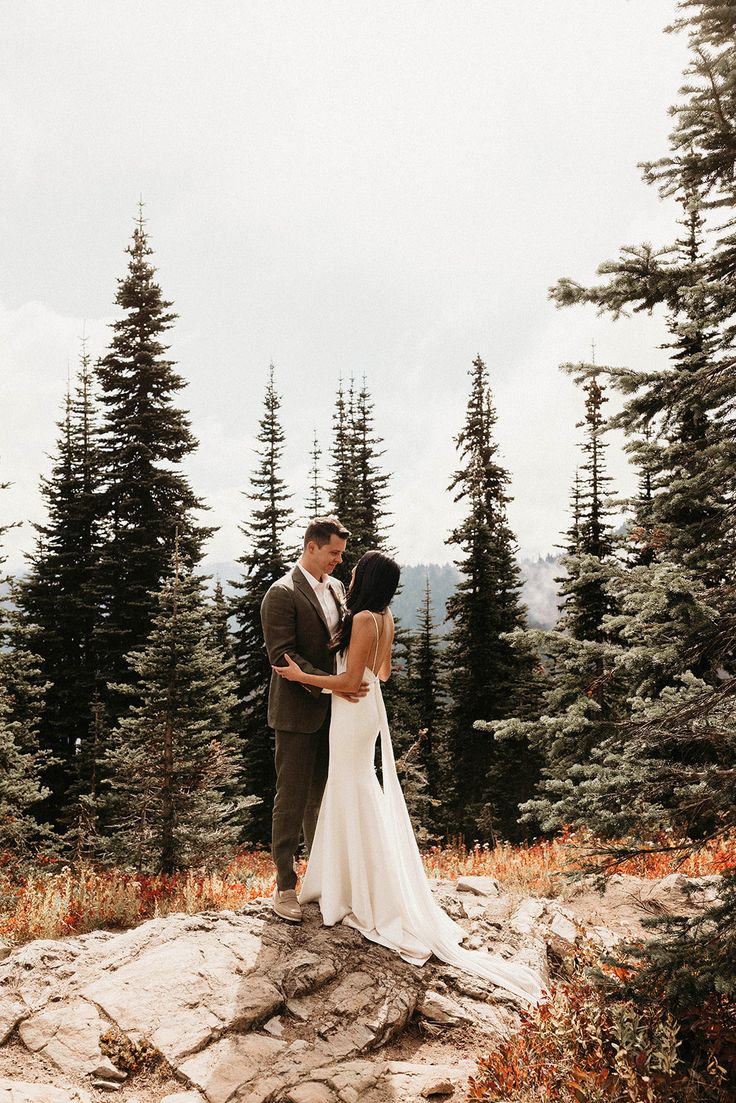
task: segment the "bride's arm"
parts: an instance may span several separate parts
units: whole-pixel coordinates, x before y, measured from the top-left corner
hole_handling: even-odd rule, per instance
[[[377,672],[380,680],[384,682],[388,680],[391,674],[392,670],[391,660],[392,656],[392,649],[394,637],[394,622],[392,613],[388,609],[388,614],[389,622],[387,630],[390,634],[388,651],[384,660],[381,666]]]
[[[347,668],[345,672],[335,675],[314,675],[303,671],[287,654],[283,655],[288,666],[272,668],[276,673],[290,681],[296,681],[306,685],[344,693],[356,693],[360,688],[372,643],[371,631],[375,640],[375,631],[373,627],[373,620],[369,612],[364,611],[356,614],[353,620],[353,627],[347,657]]]

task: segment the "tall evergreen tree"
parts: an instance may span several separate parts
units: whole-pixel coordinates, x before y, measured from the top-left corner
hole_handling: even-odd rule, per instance
[[[606,501],[611,480],[606,471],[604,434],[607,429],[602,409],[608,399],[597,378],[593,375],[583,383],[585,398],[585,418],[576,426],[585,430],[582,446],[583,462],[577,472],[573,489],[574,511],[574,525],[562,564],[566,570],[565,576],[560,580],[563,612],[561,626],[577,639],[594,641],[604,639],[604,619],[612,610],[612,600],[606,589],[607,574],[605,565],[613,553],[613,531],[608,519],[610,511]]]
[[[736,35],[736,5],[722,0],[678,0],[677,8],[682,14],[665,30],[669,33],[687,32],[690,57],[678,101],[669,111],[676,122],[670,136],[670,151],[664,157],[642,164],[645,181],[657,186],[662,196],[703,195],[707,209],[713,212],[712,244],[707,263],[712,306],[719,323],[721,349],[732,356],[736,337],[736,226],[733,213],[736,206],[736,179],[734,175],[734,133],[736,129],[736,98],[733,93],[735,59],[733,46]],[[714,376],[714,386],[725,381]]]
[[[210,625],[212,642],[220,648],[224,655],[234,657],[234,639],[229,626],[230,612],[230,606],[225,596],[221,581],[218,575],[216,581],[208,611],[208,618]]]
[[[402,631],[398,625],[392,690],[386,700],[391,720],[392,736],[397,752],[397,766],[414,826],[420,840],[427,842],[437,838],[442,829],[440,810],[442,803],[438,795],[442,788],[441,738],[443,734],[441,723],[444,707],[441,688],[441,656],[430,604],[429,580],[419,615],[420,623],[415,631]]]
[[[35,626],[34,647],[49,683],[39,730],[40,744],[55,758],[45,780],[51,792],[46,810],[58,823],[63,822],[70,788],[84,787],[87,780],[79,776],[80,767],[89,765],[88,755],[78,756],[79,745],[86,741],[92,717],[92,699],[99,688],[95,632],[99,622],[98,564],[101,544],[100,521],[101,476],[98,433],[90,356],[83,338],[79,370],[73,395],[68,389],[51,476],[41,480],[41,492],[46,504],[48,519],[44,524],[34,524],[37,536],[28,574],[18,586],[18,601],[28,622]]]
[[[330,510],[352,534],[356,525],[358,496],[358,479],[355,458],[355,444],[352,417],[354,402],[354,385],[351,378],[348,394],[346,395],[342,378],[339,379],[333,418],[331,479],[329,486]],[[347,557],[334,573],[346,586],[349,582],[350,574],[355,561],[351,557],[349,570]]]
[[[374,405],[364,377],[361,388],[357,393],[352,379],[346,396],[340,380],[333,423],[333,476],[330,489],[332,511],[352,533],[342,562],[335,571],[335,575],[347,586],[355,564],[367,550],[387,550],[387,515],[386,504],[389,476],[381,469],[380,460],[384,453],[380,446],[383,440],[374,433]]]
[[[382,438],[376,435],[374,424],[374,404],[364,375],[360,390],[356,392],[351,380],[348,406],[354,486],[354,506],[351,521],[347,526],[351,533],[344,558],[335,573],[348,587],[352,568],[367,551],[376,549],[391,555],[387,534],[390,527],[387,506],[389,475],[382,470],[380,461],[384,454]],[[396,617],[392,677],[384,688],[384,698],[394,726],[405,724],[406,719],[412,708],[409,674],[411,642],[398,617]]]
[[[630,639],[626,672],[639,688],[621,725],[594,754],[589,776],[569,810],[569,822],[595,825],[596,835],[609,843],[599,853],[600,866],[614,872],[622,860],[664,848],[680,859],[696,854],[705,841],[736,831],[735,775],[736,749],[736,677],[733,672],[734,617],[722,587],[708,593],[681,569],[655,563],[654,568],[635,568],[639,589],[626,579],[624,608]],[[664,988],[673,1004],[691,1014],[692,1008],[726,1001],[724,1011],[736,998],[736,867],[725,862],[716,900],[690,916],[663,916],[653,924],[652,937],[637,955],[646,967],[634,982],[641,992]],[[691,668],[720,662],[721,678],[714,686],[681,667],[684,653]],[[708,651],[706,664],[697,649]]]
[[[68,792],[65,806],[63,843],[65,851],[76,861],[96,861],[103,857],[105,842],[103,835],[105,827],[105,756],[110,735],[110,723],[100,690],[94,694],[90,707],[91,716],[87,732],[77,740],[75,748],[75,775]]]
[[[29,860],[51,836],[49,825],[39,821],[40,804],[48,792],[42,785],[41,777],[44,760],[38,749],[35,730],[26,723],[14,718],[14,700],[6,684],[5,656],[0,658],[0,850],[3,854],[5,863],[21,864]]]
[[[183,868],[214,865],[226,858],[239,838],[247,800],[243,798],[241,748],[233,727],[233,712],[236,702],[236,682],[231,667],[219,647],[213,644],[202,579],[179,561],[176,546],[172,564],[157,598],[158,608],[145,647],[126,656],[136,681],[116,687],[130,700],[130,707],[111,734],[106,754],[107,855],[121,865],[141,871],[170,873]]]
[[[248,830],[250,842],[265,844],[270,840],[272,807],[275,791],[275,776],[273,735],[267,724],[267,703],[271,669],[264,643],[260,615],[261,604],[269,587],[286,573],[296,554],[289,541],[292,511],[288,504],[290,497],[281,474],[284,436],[279,416],[280,402],[274,383],[274,368],[271,364],[257,439],[258,465],[251,478],[251,490],[247,497],[253,503],[249,520],[241,529],[247,543],[247,549],[237,561],[243,566],[243,579],[233,584],[240,593],[233,601],[231,608],[236,620],[235,638],[239,687],[238,726],[244,746],[246,783],[249,792],[259,797],[261,802],[252,812]]]
[[[424,597],[418,612],[418,627],[412,635],[413,645],[412,661],[408,676],[420,734],[419,741],[418,757],[426,775],[430,794],[435,795],[439,792],[439,771],[440,737],[442,733],[445,703],[442,681],[442,658],[437,631],[432,612],[430,580],[427,572]]]
[[[637,443],[638,465],[638,492],[632,503],[632,522],[626,537],[625,554],[632,566],[642,565],[647,566],[652,564],[657,547],[663,539],[653,523],[653,504],[656,476],[656,472],[660,465],[658,457],[658,443],[651,425],[643,426],[641,439]]]
[[[6,561],[6,557],[3,551],[2,541],[4,540],[6,533],[12,529],[21,526],[19,521],[4,522],[0,521],[0,570],[1,572]],[[0,481],[0,492],[7,490],[13,484],[7,481]],[[7,584],[8,580],[8,576],[0,573],[0,582]]]
[[[501,719],[516,710],[532,668],[527,656],[513,649],[505,636],[526,623],[520,599],[521,581],[506,513],[509,475],[498,461],[494,430],[497,421],[485,364],[479,355],[470,370],[471,386],[464,424],[456,439],[460,464],[449,486],[455,501],[466,503],[466,516],[448,538],[461,549],[462,558],[456,562],[462,577],[446,608],[453,625],[448,635],[447,659],[452,700],[448,718],[448,752],[454,771],[450,789],[452,805],[445,813],[448,831],[459,830],[467,841],[500,833],[508,837],[516,836],[517,805],[530,794],[536,778],[536,762],[522,739],[515,744],[494,744],[489,735],[474,728],[475,721]]]
[[[525,738],[540,754],[542,768],[537,794],[523,806],[524,820],[550,830],[570,821],[570,808],[578,799],[579,787],[589,778],[591,754],[611,734],[619,703],[610,679],[616,648],[612,645],[610,623],[616,608],[610,585],[618,573],[614,552],[614,536],[608,517],[607,490],[611,478],[606,474],[603,407],[607,396],[595,377],[585,379],[584,366],[580,364],[578,380],[585,392],[585,419],[577,425],[585,429],[581,446],[583,462],[576,472],[571,497],[572,520],[561,565],[566,573],[559,579],[563,600],[558,623],[554,631],[535,629],[515,633],[509,640],[517,647],[537,650],[541,698],[535,714],[519,715],[486,726],[500,740]]]
[[[310,453],[311,465],[309,479],[309,492],[306,506],[308,519],[324,515],[324,489],[321,481],[320,462],[322,454],[315,429],[312,447]]]
[[[653,834],[668,826],[683,855],[716,832],[733,827],[736,810],[732,771],[734,715],[734,569],[736,440],[733,415],[736,404],[734,341],[736,334],[736,235],[731,233],[736,196],[734,173],[736,5],[712,0],[682,0],[678,6],[685,15],[671,29],[688,29],[691,60],[678,104],[671,111],[676,120],[668,156],[645,165],[645,178],[682,204],[685,232],[668,251],[637,250],[599,268],[607,282],[587,290],[565,279],[550,290],[559,305],[589,301],[614,314],[665,305],[671,335],[669,364],[663,371],[636,373],[621,369],[608,373],[628,397],[617,422],[630,437],[630,450],[638,461],[643,441],[651,493],[647,495],[646,559],[610,582],[619,610],[609,625],[622,645],[611,676],[622,681],[625,713],[609,738],[596,749],[572,815],[611,840],[628,836],[625,846],[611,844],[608,863],[651,845]],[[719,902],[694,922],[674,920],[645,949],[644,984],[665,980],[672,999],[691,1006],[736,990],[736,871],[725,875]],[[708,226],[701,215],[726,209],[726,223]],[[643,432],[648,424],[655,429],[655,448]]]
[[[627,398],[621,411],[611,422],[611,427],[622,429],[627,437],[626,450],[649,483],[645,517],[632,519],[641,535],[655,534],[658,545],[671,548],[672,558],[716,585],[733,576],[728,551],[734,540],[733,504],[736,451],[731,413],[736,403],[736,378],[729,368],[717,334],[718,318],[709,273],[711,263],[702,251],[701,196],[690,193],[682,195],[684,233],[654,261],[639,264],[631,262],[631,250],[624,250],[619,261],[602,263],[598,271],[611,277],[606,283],[586,289],[565,278],[549,291],[559,306],[590,302],[618,317],[630,305],[635,310],[665,305],[672,340],[663,346],[672,350],[667,368],[634,372],[625,368],[588,367],[589,375],[606,376]],[[580,370],[574,365],[565,365],[570,372]]]
[[[386,505],[389,476],[382,470],[379,462],[385,453],[380,447],[382,439],[376,436],[374,426],[374,404],[364,375],[361,388],[355,397],[352,425],[354,461],[357,480],[357,497],[355,519],[355,531],[350,541],[351,553],[356,561],[367,551],[372,549],[385,550],[387,545],[388,515]]]
[[[156,610],[155,595],[171,567],[176,532],[179,536],[179,554],[184,564],[194,566],[201,560],[203,543],[215,530],[195,523],[193,513],[207,507],[196,497],[179,465],[197,446],[186,413],[174,405],[174,399],[186,381],[176,372],[163,339],[176,317],[156,280],[156,271],[149,259],[152,253],[141,209],[127,251],[130,258],[126,275],[119,281],[116,302],[124,313],[114,324],[110,349],[96,367],[104,416],[102,427],[105,534],[99,577],[103,593],[103,619],[97,635],[103,673],[108,682],[120,682],[131,673],[125,670],[124,656],[145,642]],[[108,705],[114,717],[123,703],[113,693]]]
[[[22,623],[10,599],[3,594],[0,598],[0,851],[8,862],[21,865],[36,854],[38,849],[53,844],[49,825],[41,822],[42,801],[49,795],[42,782],[42,777],[49,755],[38,747],[38,730],[43,704],[45,685],[28,640],[29,630]],[[17,526],[18,522],[0,523],[0,586],[13,588],[13,580],[2,572],[5,562],[2,544],[5,533]],[[0,491],[7,489],[10,484],[2,481]]]

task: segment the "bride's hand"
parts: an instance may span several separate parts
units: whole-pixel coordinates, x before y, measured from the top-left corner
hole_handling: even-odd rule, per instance
[[[300,667],[292,660],[288,654],[283,655],[287,665],[283,667],[272,666],[272,668],[278,675],[287,680],[292,681],[301,681],[302,672]]]

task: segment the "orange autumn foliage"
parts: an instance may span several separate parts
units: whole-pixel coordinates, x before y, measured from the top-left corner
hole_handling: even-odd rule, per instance
[[[455,879],[460,876],[493,876],[501,882],[506,890],[549,896],[557,895],[567,875],[588,862],[592,853],[604,845],[613,846],[611,842],[602,845],[591,833],[564,831],[553,839],[541,839],[525,845],[499,844],[494,847],[478,844],[470,850],[460,844],[430,848],[424,855],[425,868],[430,877]],[[658,879],[676,871],[694,877],[723,872],[736,866],[736,835],[732,834],[708,841],[702,847],[685,858],[674,848],[675,840],[663,832],[659,837],[649,842],[648,846],[663,848],[617,864],[617,872],[650,879]]]
[[[49,860],[30,876],[14,877],[9,855],[0,864],[0,935],[18,943],[35,938],[53,938],[100,928],[127,928],[153,916],[178,912],[192,913],[210,909],[233,909],[259,897],[271,895],[275,884],[270,854],[261,850],[242,850],[221,872],[184,871],[170,875],[143,875],[84,864],[72,866]],[[493,848],[479,844],[469,849],[459,844],[429,848],[423,855],[428,877],[455,880],[460,876],[485,875],[499,879],[505,891],[550,896],[557,894],[567,875],[596,842],[590,837],[565,833],[559,837],[520,846],[502,843]],[[657,879],[676,869],[693,876],[719,872],[736,864],[736,838],[728,837],[710,842],[680,865],[675,853],[657,853],[622,864],[621,871]]]
[[[519,1031],[478,1062],[478,1074],[469,1081],[468,1099],[485,1103],[695,1103],[707,1099],[715,1103],[731,1103],[730,1085],[736,1066],[736,1003],[732,997],[720,996],[690,1013],[673,1014],[661,993],[652,991],[643,1005],[616,996],[616,987],[607,990],[586,978],[583,970],[593,965],[619,980],[628,979],[629,970],[602,966],[593,947],[578,948],[573,979],[554,985],[540,1006],[522,1013]]]

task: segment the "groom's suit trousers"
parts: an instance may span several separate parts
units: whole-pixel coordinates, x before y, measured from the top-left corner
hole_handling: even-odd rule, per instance
[[[293,889],[297,882],[294,861],[298,850],[302,826],[307,847],[311,851],[321,801],[328,774],[330,713],[318,731],[307,733],[275,730],[275,761],[277,777],[277,788],[273,811],[272,830],[272,856],[276,870],[278,890]]]
[[[302,826],[307,847],[311,848],[328,770],[331,696],[315,688],[284,680],[273,673],[269,690],[268,722],[275,732],[275,757],[277,785],[272,824],[272,852],[279,890],[294,888],[297,880],[294,867]],[[330,630],[322,607],[301,569],[296,567],[271,586],[262,603],[261,614],[265,643],[271,665],[284,666],[284,654],[288,654],[308,673],[333,673],[335,668],[334,654],[330,649]],[[328,587],[338,610],[342,610],[344,595],[342,584],[330,577]]]

